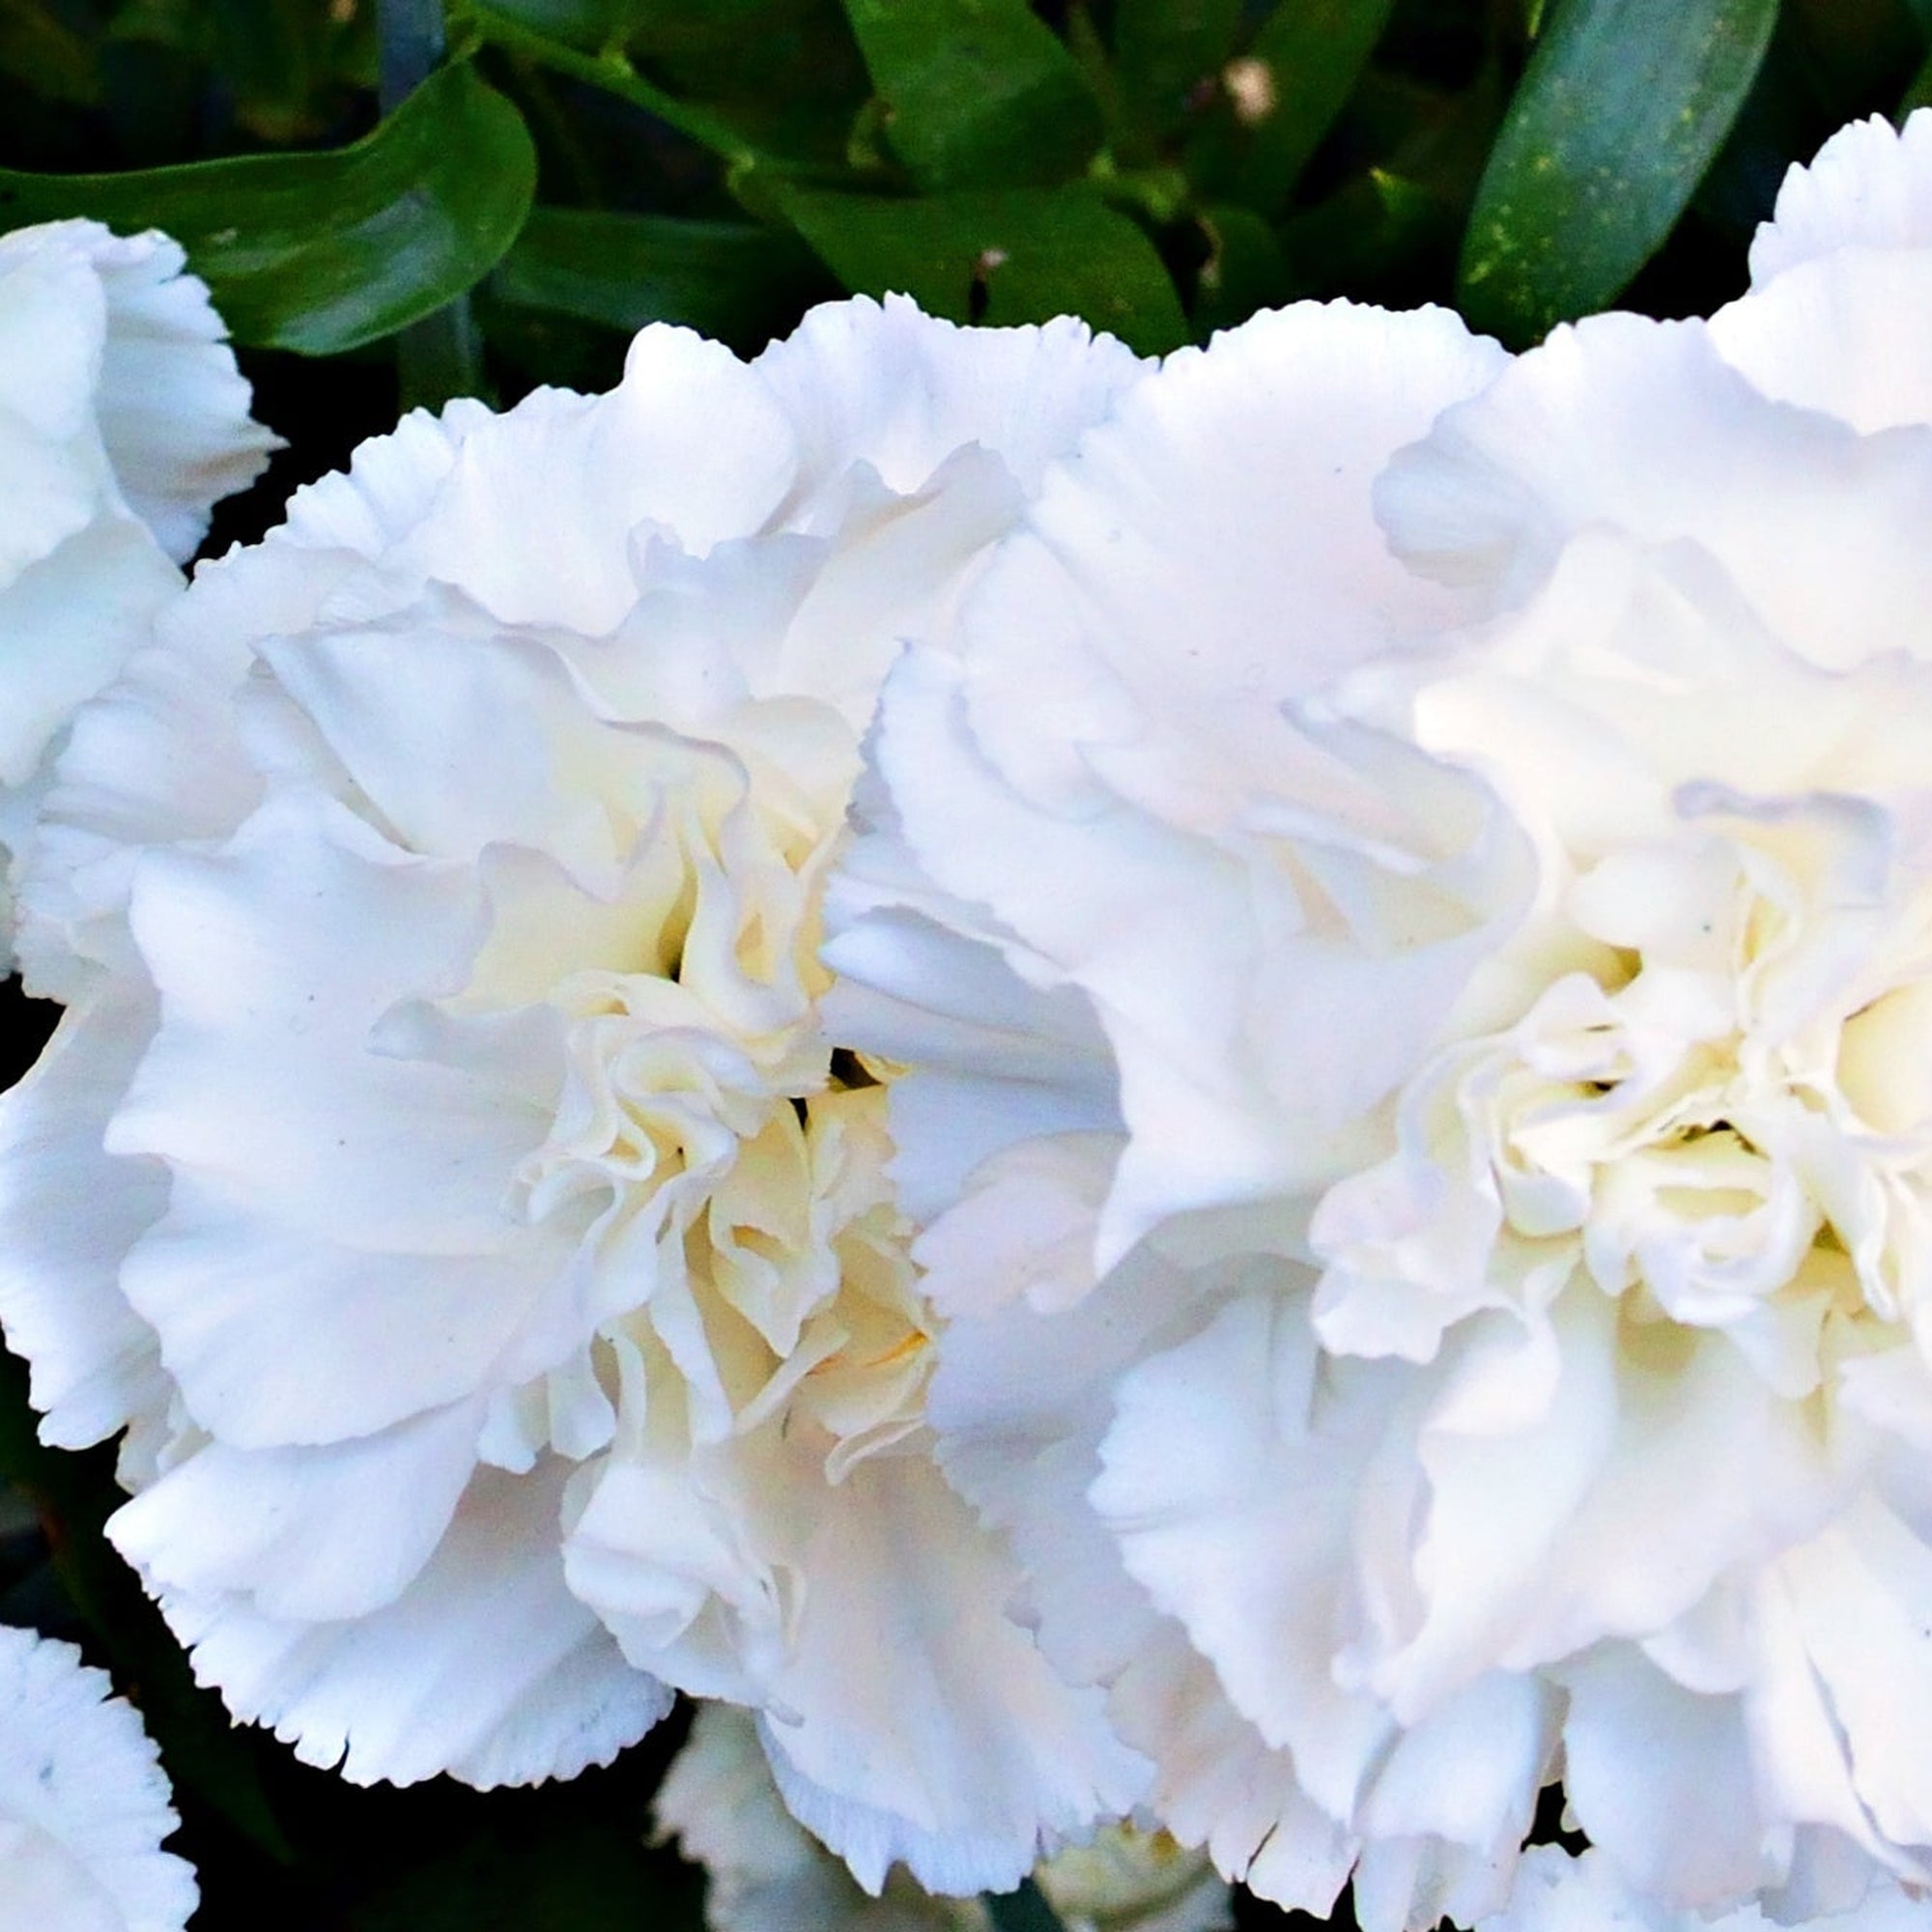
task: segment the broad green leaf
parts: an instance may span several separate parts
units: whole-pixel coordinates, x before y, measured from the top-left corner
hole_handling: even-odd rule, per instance
[[[1555,324],[1601,308],[1617,296],[1669,234],[1732,125],[1762,61],[1776,18],[1777,0],[1562,0],[1552,14],[1514,98],[1477,193],[1463,249],[1459,300],[1471,323],[1518,346],[1537,339]]]
[[[1075,59],[1023,0],[843,0],[875,90],[889,107],[888,140],[919,185],[933,189],[1044,184],[1078,172],[1097,148],[1102,132],[1100,110]]]
[[[1241,0],[1119,0],[1114,16],[1114,52],[1120,91],[1128,115],[1156,133],[1165,133],[1181,124],[1191,93],[1206,79],[1211,83],[1233,47],[1241,23]]]
[[[538,208],[493,276],[489,291],[497,302],[560,314],[629,333],[655,320],[684,324],[749,352],[788,325],[815,296],[834,293],[816,260],[791,236],[747,223],[687,220],[656,215]]]
[[[1344,109],[1388,22],[1394,0],[1280,0],[1245,56],[1223,71],[1236,128],[1230,140],[1234,162],[1225,179],[1229,196],[1270,215],[1284,208],[1306,164]]]
[[[160,226],[181,240],[238,341],[311,354],[333,354],[384,336],[436,309],[475,283],[506,251],[526,217],[534,187],[535,156],[528,133],[511,105],[463,63],[440,71],[365,139],[332,152],[255,156],[116,175],[39,175],[0,170],[0,228],[78,214],[96,217],[122,231]]]
[[[850,292],[876,295],[903,291],[931,312],[952,319],[997,325],[1040,322],[1062,313],[1078,315],[1144,354],[1163,353],[1188,340],[1188,328],[1173,283],[1147,235],[1084,184],[1054,189],[1013,189],[900,200],[838,193],[780,185],[773,197],[811,247]]]

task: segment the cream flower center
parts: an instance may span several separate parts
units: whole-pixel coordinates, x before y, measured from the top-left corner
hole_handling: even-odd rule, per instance
[[[1683,838],[1614,852],[1583,869],[1567,899],[1568,957],[1593,963],[1556,976],[1513,1027],[1447,1047],[1399,1099],[1395,1156],[1329,1191],[1313,1228],[1327,1267],[1316,1312],[1325,1342],[1341,1351],[1431,1357],[1449,1323],[1487,1307],[1540,1311],[1579,1275],[1621,1301],[1626,1321],[1724,1330],[1778,1393],[1800,1398],[1820,1384],[1828,1356],[1885,1345],[1897,1324],[1932,1324],[1932,889],[1897,862],[1889,823],[1874,808],[1828,798],[1762,808],[1719,795],[1688,801]]]
[[[812,1001],[826,978],[816,959],[820,884],[840,819],[813,824],[798,794],[713,775],[709,784],[680,786],[680,810],[647,823],[618,898],[584,922],[604,958],[576,965],[543,989],[540,1002],[560,1034],[564,1072],[548,1136],[517,1168],[508,1203],[518,1218],[572,1245],[571,1284],[594,1333],[574,1360],[498,1400],[485,1452],[516,1467],[548,1444],[582,1459],[646,1429],[677,1428],[691,1443],[720,1442],[775,1422],[785,1431],[809,1422],[823,1433],[831,1478],[919,1426],[932,1330],[888,1180],[885,1094],[854,1062],[839,1080]],[[499,921],[472,983],[495,985],[545,949],[539,911],[524,904]]]

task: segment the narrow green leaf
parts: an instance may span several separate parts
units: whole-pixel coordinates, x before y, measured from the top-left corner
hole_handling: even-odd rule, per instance
[[[1618,295],[1669,234],[1732,125],[1765,55],[1776,18],[1777,0],[1561,0],[1548,25],[1514,99],[1479,186],[1463,248],[1459,298],[1471,323],[1518,346],[1535,340],[1555,324],[1602,308]]]
[[[534,148],[517,111],[463,63],[440,71],[361,142],[329,152],[258,156],[115,175],[54,176],[0,171],[0,228],[72,215],[91,215],[124,231],[158,225],[180,239],[239,341],[318,355],[336,353],[381,337],[431,312],[474,284],[508,250],[529,210],[536,176]]]
[[[1119,0],[1114,15],[1114,54],[1123,104],[1134,119],[1156,134],[1169,132],[1182,122],[1191,93],[1205,80],[1211,82],[1232,50],[1241,24],[1241,0]]]
[[[1229,191],[1265,214],[1284,208],[1305,166],[1343,110],[1387,24],[1394,0],[1280,0],[1245,56],[1226,71],[1225,81],[1240,134],[1238,162]]]
[[[782,186],[774,189],[777,203],[827,267],[854,293],[906,292],[929,311],[954,320],[1005,325],[1043,321],[1062,313],[1075,314],[1145,354],[1163,353],[1188,340],[1188,329],[1175,288],[1151,242],[1130,218],[1111,209],[1090,185],[966,193],[905,201]]]
[[[100,92],[96,53],[87,41],[36,0],[0,0],[0,74],[25,85],[45,99],[83,106],[97,102]]]
[[[628,333],[657,320],[684,324],[746,351],[756,350],[818,295],[834,293],[815,258],[791,236],[749,223],[691,220],[610,212],[538,208],[492,278],[489,293],[497,302],[564,315]]]
[[[872,83],[889,107],[888,140],[916,181],[923,187],[939,189],[1040,184],[1076,174],[1099,145],[1102,129],[1099,106],[1070,52],[1022,0],[843,0]]]

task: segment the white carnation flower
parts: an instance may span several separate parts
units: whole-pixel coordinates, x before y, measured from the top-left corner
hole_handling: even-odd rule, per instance
[[[472,404],[408,420],[293,502],[286,526],[202,573],[121,684],[78,719],[22,903],[31,980],[72,1006],[38,1069],[0,1108],[0,1317],[30,1364],[49,1440],[82,1443],[126,1427],[122,1475],[136,1494],[110,1528],[230,1706],[358,1779],[453,1774],[481,1785],[573,1773],[639,1737],[681,1688],[753,1708],[786,1803],[875,1889],[897,1860],[937,1890],[1013,1884],[1047,1841],[1132,1804],[1143,1770],[1004,1611],[1017,1577],[932,1465],[922,1413],[933,1329],[889,1183],[884,1093],[820,1022],[819,903],[879,681],[903,634],[934,620],[1057,453],[1138,377],[1134,358],[1079,327],[961,332],[903,303],[829,306],[749,366],[682,330],[647,330],[609,397],[539,392],[500,419]]]
[[[1271,1897],[1322,1910],[1350,1867],[1365,1926],[1473,1920],[1500,1907],[1540,1784],[1555,1776],[1617,1878],[1663,1910],[1764,1907],[1788,1921],[1850,1907],[1871,1883],[1932,1883],[1932,1524],[1921,1469],[1932,1441],[1932,357],[1918,326],[1932,270],[1931,121],[1851,128],[1789,184],[1755,256],[1759,286],[1707,325],[1600,318],[1505,367],[1442,320],[1303,309],[1256,322],[1154,377],[1054,475],[944,639],[910,653],[887,686],[869,838],[856,851],[827,957],[875,992],[844,991],[848,1033],[986,1091],[978,1173],[940,1169],[917,1108],[896,1111],[894,1131],[958,1201],[920,1247],[948,1327],[931,1406],[949,1472],[1024,1554],[1043,1643],[1072,1681],[1109,1684],[1122,1731],[1157,1760],[1161,1815]],[[1003,975],[1009,1005],[1053,1002],[1065,1064],[1015,1079],[966,1024]]]
[[[182,1932],[198,1901],[194,1873],[185,1861],[159,1848],[179,1824],[158,1754],[131,1705],[112,1693],[107,1673],[82,1664],[77,1647],[0,1626],[0,1924],[22,1932]]]
[[[985,1901],[928,1895],[896,1867],[874,1898],[785,1811],[750,1715],[731,1706],[706,1703],[697,1710],[690,1737],[672,1763],[654,1802],[658,1831],[707,1870],[706,1921],[716,1932],[992,1932],[993,1920]],[[1105,1826],[1090,1844],[1066,1848],[1039,1867],[1034,1877],[1067,1932],[1225,1932],[1232,1922],[1230,1893],[1202,1855],[1186,1853],[1166,1833]]]
[[[121,239],[94,221],[69,220],[0,234],[0,866],[11,864],[27,838],[53,746],[78,705],[105,687],[145,635],[152,615],[181,585],[179,569],[204,535],[213,503],[252,481],[278,441],[249,418],[249,395],[202,281],[185,272],[182,248],[158,231]],[[7,884],[0,879],[0,963],[11,951],[12,913]]]

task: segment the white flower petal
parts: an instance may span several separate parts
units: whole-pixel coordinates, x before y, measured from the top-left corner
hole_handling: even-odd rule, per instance
[[[1739,1699],[1685,1691],[1628,1646],[1606,1645],[1567,1665],[1558,1675],[1571,1699],[1564,1724],[1564,1789],[1581,1829],[1633,1889],[1681,1908],[1707,1908],[1753,1890],[1763,1883],[1768,1821],[1755,1803],[1749,1740]]]
[[[1932,424],[1932,356],[1908,320],[1932,298],[1932,213],[1927,216],[1927,246],[1914,250],[1841,249],[1794,265],[1767,285],[1716,312],[1708,327],[1720,355],[1769,397],[1833,415],[1864,435],[1899,426]]]
[[[801,480],[795,500],[806,501],[856,462],[869,465],[895,495],[914,496],[957,449],[976,443],[999,457],[1025,493],[1037,491],[1046,466],[1071,446],[1084,429],[1106,415],[1148,368],[1122,344],[1066,316],[1038,327],[971,330],[924,314],[905,297],[888,296],[882,305],[866,299],[823,304],[810,312],[793,335],[766,349],[753,365],[783,406],[799,437]]]
[[[327,1622],[363,1615],[394,1601],[415,1577],[441,1540],[475,1466],[479,1410],[472,1403],[420,1416],[380,1434],[317,1449],[242,1451],[213,1440],[189,1451],[111,1518],[108,1538],[161,1594],[205,1598],[226,1593],[246,1597],[264,1617]]]
[[[1837,1914],[1773,1918],[1753,1904],[1713,1917],[1674,1908],[1629,1887],[1605,1854],[1591,1849],[1575,1858],[1555,1845],[1539,1845],[1525,1852],[1508,1907],[1481,1920],[1476,1932],[1609,1932],[1609,1928],[1630,1928],[1630,1932],[1769,1932],[1777,1923],[1817,1932],[1909,1932],[1924,1923],[1925,1901],[1893,1885],[1876,1884],[1859,1903]]]
[[[129,1703],[112,1694],[107,1673],[82,1665],[76,1647],[0,1627],[0,1923],[30,1932],[182,1932],[198,1901],[192,1867],[159,1846],[179,1824],[158,1753]]]
[[[759,1492],[737,1499],[738,1565],[805,1580],[784,1610],[783,1641],[762,1664],[765,1745],[788,1805],[876,1894],[891,1864],[903,1863],[929,1891],[1009,1889],[1057,1840],[1131,1807],[1143,1768],[1107,1731],[1097,1692],[1067,1690],[1005,1610],[1019,1579],[1009,1562],[921,1455],[880,1454],[856,1464],[837,1488],[827,1488],[803,1454],[779,1463],[768,1454],[756,1473]],[[725,1560],[724,1550],[701,1551],[669,1525],[661,1547],[634,1484],[598,1488],[565,1552],[571,1583],[621,1636],[634,1662],[699,1690],[683,1648],[653,1642],[666,1600],[659,1563]]]
[[[984,1932],[989,1922],[981,1902],[928,1897],[898,1873],[889,1880],[882,1897],[868,1897],[844,1866],[827,1853],[783,1807],[751,1715],[727,1705],[706,1703],[696,1711],[689,1739],[665,1776],[652,1807],[660,1836],[676,1836],[685,1857],[705,1866],[707,1925],[717,1932]]]
[[[1758,229],[1749,253],[1752,284],[1760,287],[1801,264],[1850,246],[1866,245],[1895,249],[1932,246],[1932,118],[1918,111],[1899,129],[1875,114],[1833,134],[1808,165],[1793,165],[1781,185],[1773,219]]]
[[[595,1618],[564,1591],[560,1565],[538,1554],[553,1536],[567,1465],[553,1462],[527,1477],[485,1469],[475,1475],[436,1552],[400,1598],[372,1614],[341,1622],[278,1622],[231,1598],[164,1597],[161,1605],[177,1634],[189,1646],[198,1682],[216,1688],[238,1718],[270,1724],[304,1763],[338,1767],[350,1781],[410,1783],[444,1772],[483,1788],[572,1776],[636,1741],[669,1709],[670,1692],[627,1663]]]
[[[798,463],[795,432],[766,386],[727,350],[681,328],[656,324],[634,340],[619,387],[600,398],[539,390],[483,438],[469,437],[426,515],[400,546],[399,561],[464,592],[507,623],[551,623],[595,637],[614,627],[638,597],[630,537],[643,526],[661,526],[696,554],[758,528],[778,506]]]
[[[250,419],[250,387],[241,375],[205,284],[186,272],[181,245],[156,232],[120,240],[96,229],[88,250],[106,300],[98,404],[102,440],[123,495],[175,562],[185,562],[203,539],[213,503],[250,485],[280,440]]]
[[[1923,559],[1891,533],[1922,517],[1932,490],[1932,437],[1861,438],[1845,424],[1765,398],[1721,358],[1704,325],[1605,315],[1556,331],[1472,402],[1446,412],[1426,441],[1397,458],[1377,486],[1377,506],[1398,551],[1415,567],[1450,582],[1486,583],[1498,602],[1517,603],[1548,572],[1566,542],[1593,523],[1609,524],[1651,545],[1692,540],[1720,561],[1770,630],[1815,662],[1839,668],[1896,645],[1895,612],[1927,593]]]
[[[30,1386],[45,1440],[69,1448],[84,1447],[166,1407],[168,1393],[153,1332],[128,1304],[117,1282],[121,1259],[165,1206],[165,1177],[105,1153],[101,1141],[152,1021],[149,1006],[134,989],[118,989],[68,1013],[36,1066],[0,1100],[0,1322],[10,1347],[32,1364]]]

